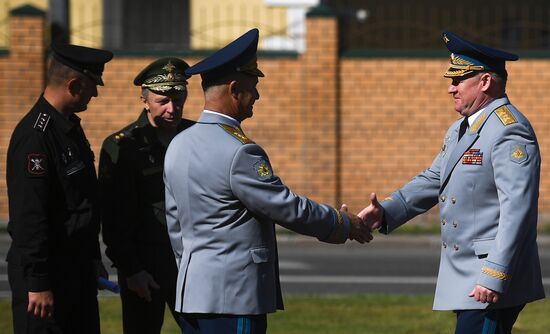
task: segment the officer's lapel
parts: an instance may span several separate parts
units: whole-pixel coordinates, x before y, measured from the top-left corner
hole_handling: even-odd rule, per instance
[[[442,192],[447,184],[449,178],[456,165],[463,155],[475,142],[479,138],[479,134],[483,126],[495,109],[510,102],[504,96],[503,98],[497,99],[490,103],[472,125],[456,145],[451,153],[447,162],[441,182],[440,193]]]
[[[469,149],[478,138],[479,136],[477,132],[473,133],[468,130],[457,144],[451,154],[447,162],[442,180],[440,191],[441,192],[444,188],[451,173],[456,165],[463,155],[465,151]]]

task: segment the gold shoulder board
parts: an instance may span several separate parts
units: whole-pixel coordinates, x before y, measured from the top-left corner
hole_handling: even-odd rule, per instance
[[[253,141],[249,139],[238,129],[228,125],[224,124],[219,124],[219,126],[225,130],[228,133],[244,144],[254,143],[253,142]]]
[[[510,110],[505,106],[501,106],[495,110],[495,112],[503,124],[505,126],[506,126],[510,124],[517,123],[517,121]]]

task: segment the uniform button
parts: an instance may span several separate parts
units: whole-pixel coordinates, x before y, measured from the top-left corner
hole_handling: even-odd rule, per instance
[[[445,202],[446,198],[446,196],[445,195],[441,195],[440,198],[441,202]]]
[[[456,252],[457,251],[459,250],[459,246],[456,244],[454,244],[453,248]]]
[[[442,242],[442,244],[443,248],[447,248],[447,246],[446,242]]]
[[[457,228],[458,224],[457,225],[456,221],[453,221],[452,226],[455,228]]]
[[[455,204],[456,203],[456,199],[457,198],[453,197],[451,199],[452,204]]]

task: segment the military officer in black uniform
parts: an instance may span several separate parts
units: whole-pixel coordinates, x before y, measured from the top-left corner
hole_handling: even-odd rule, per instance
[[[106,62],[112,59],[113,54],[108,51],[66,44],[52,46],[52,56],[48,70],[46,88],[34,106],[19,123],[12,134],[7,155],[7,180],[9,203],[9,219],[8,229],[12,242],[7,256],[9,281],[12,292],[12,304],[14,333],[99,333],[99,316],[97,300],[97,279],[99,275],[106,277],[106,271],[102,264],[98,239],[99,227],[99,212],[97,202],[97,181],[93,154],[76,113],[86,110],[88,102],[98,94],[96,85],[104,85],[101,76]]]
[[[166,303],[174,315],[175,292],[177,269],[167,232],[165,214],[163,172],[164,157],[168,144],[174,136],[194,123],[182,118],[183,107],[187,97],[187,78],[183,72],[189,67],[182,59],[167,57],[156,60],[140,72],[134,80],[134,84],[141,87],[141,98],[144,108],[137,120],[105,139],[101,152],[99,174],[102,203],[102,221],[104,242],[107,246],[106,253],[117,268],[122,300],[124,333],[160,333]]]

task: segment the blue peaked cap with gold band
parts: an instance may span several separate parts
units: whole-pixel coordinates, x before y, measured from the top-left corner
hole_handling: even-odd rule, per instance
[[[196,64],[185,70],[185,74],[190,76],[200,74],[203,82],[211,82],[231,74],[238,73],[243,73],[260,77],[265,76],[258,67],[256,54],[259,36],[259,30],[254,28],[244,34],[218,51]]]
[[[520,59],[517,55],[500,50],[488,47],[468,41],[451,32],[443,32],[443,39],[447,48],[451,53],[450,65],[449,69],[445,72],[444,77],[450,78],[455,77],[460,77],[478,71],[489,71],[499,73],[506,73],[505,64],[506,61],[514,61]]]

